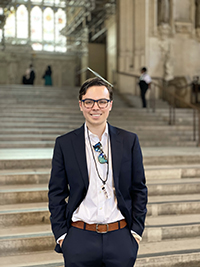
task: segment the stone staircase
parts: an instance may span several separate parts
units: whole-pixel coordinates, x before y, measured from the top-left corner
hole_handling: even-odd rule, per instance
[[[78,108],[76,97],[77,88],[64,89],[52,88],[25,88],[15,86],[11,88],[5,87],[0,90],[0,126],[1,143],[0,154],[0,267],[59,267],[63,266],[62,256],[54,252],[55,241],[50,230],[47,196],[53,144],[56,136],[79,126],[83,121],[82,115],[77,112]],[[149,194],[148,213],[146,223],[146,227],[140,247],[136,267],[200,267],[200,149],[195,147],[193,142],[188,141],[189,135],[185,134],[183,140],[178,140],[179,144],[186,142],[194,147],[179,147],[176,139],[170,147],[166,146],[172,141],[167,139],[171,133],[183,137],[181,129],[185,125],[178,125],[171,128],[163,121],[161,115],[147,113],[146,111],[127,108],[120,100],[116,99],[112,114],[109,121],[117,126],[137,132],[141,140],[144,159],[145,169]],[[159,141],[164,147],[156,147]],[[152,137],[146,142],[145,137]],[[10,118],[10,123],[6,118]]]
[[[80,126],[84,121],[83,117],[78,106],[78,88],[55,88],[10,86],[1,86],[0,93],[0,148],[42,148],[47,147],[52,148],[54,145],[55,137]],[[172,126],[168,126],[167,119],[168,109],[157,109],[156,113],[146,112],[149,110],[128,108],[115,93],[114,100],[113,110],[110,115],[109,122],[114,125],[121,127],[134,132],[138,134],[142,147],[169,146],[195,146],[197,142],[193,141],[192,126],[192,118],[190,110],[180,110],[180,115],[177,120],[177,124]]]

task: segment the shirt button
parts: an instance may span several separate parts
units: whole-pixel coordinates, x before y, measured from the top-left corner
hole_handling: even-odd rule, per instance
[[[102,207],[100,207],[100,210],[102,210]]]

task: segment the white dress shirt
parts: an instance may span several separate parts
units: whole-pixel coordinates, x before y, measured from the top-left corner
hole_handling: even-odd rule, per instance
[[[140,77],[140,81],[144,81],[148,84],[152,82],[150,81],[152,81],[150,76],[146,73],[143,73]]]
[[[86,196],[78,208],[74,212],[72,218],[72,222],[79,221],[83,221],[88,224],[99,223],[109,223],[118,221],[124,218],[121,213],[117,206],[117,200],[115,194],[112,167],[112,162],[110,141],[108,131],[108,126],[106,123],[106,128],[102,136],[101,140],[95,135],[88,130],[92,148],[91,147],[89,142],[86,124],[85,125],[85,136],[86,158],[88,171],[89,181],[89,185],[88,190]],[[102,148],[108,159],[109,164],[105,163],[103,164],[99,163],[98,159],[99,153],[94,150],[93,145],[98,144],[96,143],[101,142]],[[96,169],[94,160],[93,155],[94,155],[99,174],[102,179],[106,180],[107,167],[109,167],[108,179],[105,186],[108,194],[108,198],[106,198],[104,193],[102,189],[103,184],[99,177]],[[109,156],[107,155],[109,150]],[[107,148],[109,144],[109,149]]]
[[[85,124],[85,138],[86,158],[89,180],[89,185],[87,193],[85,197],[79,206],[74,212],[72,216],[72,222],[81,221],[90,224],[99,223],[103,224],[115,222],[124,219],[124,217],[121,213],[117,206],[117,199],[115,193],[112,166],[112,154],[109,135],[108,130],[108,124],[106,124],[106,128],[102,136],[101,140],[99,140],[98,136],[90,132]],[[108,159],[109,164],[105,163],[103,164],[99,163],[98,159],[99,153],[94,150],[93,145],[98,144],[96,143],[101,142],[102,148]],[[107,167],[109,167],[108,178],[105,186],[108,194],[108,198],[107,199],[102,189],[103,184],[99,177],[96,169],[94,160],[96,161],[96,165],[100,176],[103,180],[106,180]],[[59,244],[59,240],[63,239],[67,234],[63,234],[57,241]],[[91,149],[88,137],[88,132],[92,147]],[[136,233],[132,231],[133,235],[137,235]]]

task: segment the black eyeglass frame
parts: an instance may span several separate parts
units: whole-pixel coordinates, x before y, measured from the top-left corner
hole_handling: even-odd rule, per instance
[[[104,98],[95,100],[93,99],[87,98],[83,100],[80,101],[83,102],[85,108],[89,109],[94,107],[95,103],[96,102],[99,108],[102,109],[107,108],[109,102],[111,102],[111,100],[110,99],[106,99]],[[93,105],[90,107],[86,107],[84,103],[87,99],[88,100],[93,101]],[[106,106],[102,108],[103,107],[100,107],[98,102],[100,101],[103,100],[107,101],[107,105]]]

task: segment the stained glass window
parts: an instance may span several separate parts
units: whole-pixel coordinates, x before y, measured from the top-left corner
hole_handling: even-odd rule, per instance
[[[20,5],[17,10],[16,15],[17,13],[17,38],[28,38],[28,13],[27,9],[24,5]]]
[[[41,9],[37,6],[34,6],[36,7],[32,8],[31,13],[31,40],[38,41],[42,41],[42,13]]]
[[[4,31],[5,37],[15,37],[15,18],[14,9],[11,10],[13,10],[12,13],[10,13],[6,20],[6,23],[4,27]]]
[[[44,0],[44,5],[46,5],[50,6],[54,4],[54,0]]]
[[[52,9],[48,7],[49,8],[45,8],[43,15],[43,39],[47,41],[53,41],[54,39],[54,14]]]
[[[32,0],[30,1],[37,4],[42,3],[42,0]]]
[[[7,11],[11,12],[10,13],[7,18],[4,28],[5,42],[9,42],[14,45],[18,43],[25,44],[29,42],[33,49],[37,51],[41,51],[43,50],[51,52],[53,51],[60,52],[66,52],[66,37],[59,32],[66,26],[66,10],[62,9],[66,6],[65,0],[13,0],[16,6]],[[4,30],[0,29],[0,42],[3,37],[3,31]],[[3,13],[3,9],[4,8],[0,7],[0,14]]]
[[[65,12],[61,9],[58,9],[58,10],[55,15],[55,37],[56,43],[59,43],[65,45],[66,41],[66,37],[65,37],[62,35],[61,35],[60,31],[63,29],[66,24],[66,16]]]

